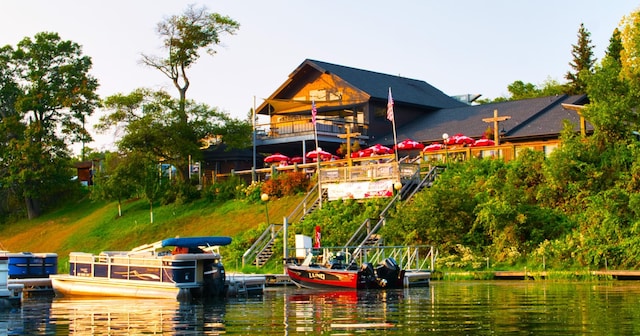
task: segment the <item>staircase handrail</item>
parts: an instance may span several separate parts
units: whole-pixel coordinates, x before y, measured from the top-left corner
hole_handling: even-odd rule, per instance
[[[314,203],[318,202],[318,184],[316,184],[306,195],[303,199],[289,215],[287,218],[288,223],[292,224],[301,219],[310,212],[313,207]]]
[[[279,235],[283,228],[283,224],[270,224],[261,235],[243,255],[242,258],[242,264],[244,268],[247,261],[257,258]],[[303,199],[289,215],[287,218],[288,223],[291,223],[301,219],[313,208],[313,204],[318,201],[318,184],[316,184],[306,195]],[[276,231],[273,229],[275,225],[279,225],[281,228]],[[272,235],[270,239],[265,239],[270,232]]]
[[[354,241],[359,239],[360,236],[362,236],[362,232],[366,227],[367,231],[367,236],[370,231],[370,227],[371,219],[367,217],[354,233],[349,240],[345,245],[346,246],[351,246],[351,245]]]
[[[421,180],[416,188],[414,188],[409,196],[405,198],[405,202],[411,199],[421,188],[419,188],[427,183],[433,182],[437,176],[439,168],[437,166],[433,166]]]
[[[263,252],[266,248],[278,235],[283,229],[283,225],[279,224],[270,224],[260,236],[248,250],[243,254],[242,258],[242,262],[243,268],[247,260],[251,260],[255,258]],[[273,230],[277,226],[281,227],[277,230]],[[248,256],[251,255],[251,258]],[[271,236],[269,237],[269,233]]]
[[[388,203],[385,207],[381,212],[379,216],[380,218],[374,227],[370,229],[370,223],[371,219],[366,219],[360,226],[352,236],[345,246],[351,246],[351,242],[352,243],[359,240],[359,243],[353,253],[359,253],[359,252],[366,242],[370,239],[373,234],[376,234],[379,229],[383,224],[386,214],[394,203],[401,197],[402,188]],[[367,234],[361,239],[362,235],[361,231],[362,231],[365,226],[367,229]],[[404,189],[407,185],[403,186]]]

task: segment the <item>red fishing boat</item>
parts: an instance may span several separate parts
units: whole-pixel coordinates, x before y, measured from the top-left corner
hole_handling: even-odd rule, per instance
[[[370,263],[366,262],[359,266],[353,262],[345,263],[345,255],[340,252],[328,263],[322,264],[314,263],[315,258],[311,253],[302,264],[287,264],[286,269],[291,281],[300,287],[320,289],[335,288],[366,289],[373,288],[403,288],[404,272],[393,258],[388,258],[375,267]]]

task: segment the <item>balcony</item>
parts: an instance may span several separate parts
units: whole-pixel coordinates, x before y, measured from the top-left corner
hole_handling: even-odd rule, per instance
[[[286,120],[278,122],[256,125],[256,136],[258,145],[276,140],[280,142],[296,141],[300,139],[314,139],[314,127],[310,116],[308,117],[300,117],[294,118],[290,117]],[[335,142],[345,142],[341,139],[337,136],[346,134],[346,129],[348,125],[351,132],[361,133],[358,139],[367,139],[368,127],[365,123],[358,123],[348,122],[343,119],[317,119],[316,125],[317,129],[318,137],[324,137],[323,141],[330,141],[335,138]]]

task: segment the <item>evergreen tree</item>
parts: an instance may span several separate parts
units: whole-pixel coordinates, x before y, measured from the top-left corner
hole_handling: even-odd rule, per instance
[[[621,57],[621,53],[623,49],[622,42],[621,34],[619,30],[616,28],[613,33],[611,38],[610,39],[610,43],[608,47],[606,52],[606,56],[611,58],[617,61],[618,62],[620,62]]]
[[[569,81],[567,84],[567,94],[581,94],[586,92],[586,85],[580,75],[583,72],[588,72],[590,73],[596,61],[593,55],[593,49],[594,47],[590,38],[590,32],[585,28],[583,23],[581,23],[578,33],[578,41],[577,45],[572,45],[572,49],[573,61],[569,63],[574,72],[568,71],[565,77]]]

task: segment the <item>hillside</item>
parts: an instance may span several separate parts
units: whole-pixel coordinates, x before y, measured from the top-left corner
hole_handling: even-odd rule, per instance
[[[145,200],[132,200],[123,205],[123,217],[117,218],[117,204],[90,200],[87,196],[80,201],[31,221],[25,220],[0,227],[0,247],[12,252],[50,252],[58,254],[61,266],[65,265],[69,252],[75,251],[96,253],[107,250],[127,250],[140,245],[157,241],[168,237],[208,235],[233,237],[246,230],[254,228],[266,222],[265,207],[261,202],[252,204],[245,201],[231,201],[218,204],[202,199],[190,204],[159,206],[153,208],[154,222],[150,224],[149,207]],[[268,205],[270,222],[279,222],[295,208],[303,196],[293,196],[270,200]]]

